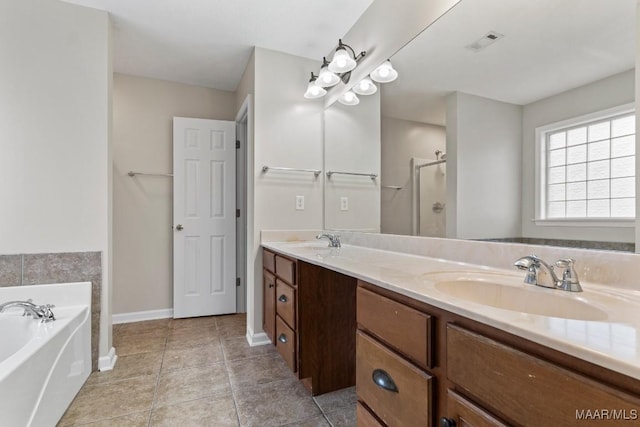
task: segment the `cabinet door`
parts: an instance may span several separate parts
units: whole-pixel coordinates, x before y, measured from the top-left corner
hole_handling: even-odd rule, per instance
[[[276,309],[275,304],[276,299],[275,276],[266,270],[263,270],[263,289],[264,293],[263,312],[263,329],[271,341],[274,342]]]
[[[447,390],[447,412],[446,417],[440,419],[440,426],[469,427],[505,427],[507,426],[492,415],[455,392],[451,390]]]

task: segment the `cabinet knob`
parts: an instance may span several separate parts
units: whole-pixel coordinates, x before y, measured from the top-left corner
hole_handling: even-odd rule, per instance
[[[372,374],[372,379],[375,384],[380,387],[388,391],[398,393],[399,391],[395,383],[390,375],[385,371],[381,369],[375,369]]]
[[[283,343],[287,343],[288,342],[287,338],[285,334],[281,334],[278,338],[279,341]]]
[[[269,288],[273,288],[274,286],[274,284],[273,283],[269,283],[268,286]]]
[[[443,418],[440,418],[440,427],[456,427],[456,423],[454,419],[449,418],[445,417],[441,417]]]
[[[288,300],[286,296],[286,295],[282,294],[284,295],[282,295],[278,298],[278,302],[279,301],[283,303],[286,303]]]

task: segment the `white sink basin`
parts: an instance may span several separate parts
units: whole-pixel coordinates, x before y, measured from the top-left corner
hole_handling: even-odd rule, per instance
[[[520,278],[487,272],[477,273],[443,273],[430,275],[429,279],[435,282],[434,286],[438,291],[453,297],[479,304],[512,311],[559,318],[598,321],[608,320],[609,316],[607,312],[599,308],[582,293],[576,293],[539,287],[522,283]]]

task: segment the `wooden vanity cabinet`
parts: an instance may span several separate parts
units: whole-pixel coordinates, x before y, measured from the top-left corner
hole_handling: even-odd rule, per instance
[[[356,279],[315,265],[296,260],[263,248],[264,315],[263,328],[287,364],[314,396],[355,385],[355,340],[356,318],[355,295],[357,284]]]
[[[410,425],[453,427],[468,426],[483,427],[560,425],[564,426],[595,425],[601,426],[640,425],[640,381],[497,329],[359,280],[357,293],[358,345],[357,363],[358,426],[370,426],[373,420],[387,426]],[[396,385],[409,376],[427,386],[421,388],[403,384],[395,393],[377,385],[374,372],[378,370],[386,372]],[[404,391],[412,401],[409,410],[401,396]],[[410,375],[403,373],[398,364],[409,367]],[[617,412],[602,417],[602,409]],[[600,411],[595,419],[593,411]]]
[[[268,250],[263,250],[263,328],[265,332],[292,371],[297,372],[297,326],[295,321],[296,317],[297,303],[295,290],[297,285],[296,267],[297,261]]]
[[[432,362],[432,331],[431,316],[359,285],[357,292],[357,371],[356,390],[361,406],[385,425],[392,426],[431,426],[433,419],[433,377],[428,370]]]
[[[574,426],[583,425],[587,421],[578,417],[577,412],[581,410],[617,410],[631,417],[633,410],[640,411],[640,398],[625,393],[565,368],[538,358],[498,341],[460,327],[454,324],[447,324],[447,377],[460,390],[516,425],[551,425]],[[589,420],[590,424],[599,425],[592,420]],[[614,420],[607,420],[611,426]],[[634,420],[640,425],[640,419]]]

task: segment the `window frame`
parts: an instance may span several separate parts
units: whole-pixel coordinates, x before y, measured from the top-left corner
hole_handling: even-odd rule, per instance
[[[546,218],[546,191],[547,185],[546,157],[547,149],[546,134],[566,128],[574,127],[630,113],[635,113],[635,102],[625,104],[575,117],[535,128],[535,162],[534,166],[535,194],[535,213],[533,221],[536,225],[547,226],[605,227],[634,227],[638,214],[637,210],[635,218]],[[636,187],[636,205],[638,197],[638,191]],[[635,153],[637,163],[638,153]],[[637,180],[638,169],[635,174]],[[636,139],[638,130],[636,128]]]

